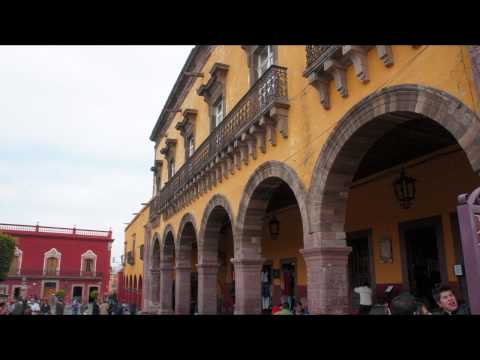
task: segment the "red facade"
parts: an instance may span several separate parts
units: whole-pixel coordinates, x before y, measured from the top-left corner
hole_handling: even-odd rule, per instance
[[[0,224],[0,231],[14,236],[17,240],[16,256],[7,279],[0,283],[0,290],[8,295],[8,301],[13,300],[14,296],[18,295],[30,297],[47,298],[50,293],[60,290],[65,290],[65,301],[70,302],[73,296],[80,297],[83,303],[89,300],[89,293],[97,290],[100,297],[108,295],[111,245],[113,241],[111,231],[103,231],[37,226]]]

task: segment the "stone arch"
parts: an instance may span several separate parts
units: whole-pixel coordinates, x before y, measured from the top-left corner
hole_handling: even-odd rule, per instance
[[[390,113],[412,113],[421,115],[434,121],[450,132],[464,151],[475,173],[480,173],[480,139],[476,134],[480,133],[480,120],[476,114],[460,101],[444,91],[420,85],[407,84],[385,88],[366,97],[345,114],[335,127],[324,145],[316,162],[312,177],[308,198],[310,221],[310,231],[313,235],[313,246],[319,247],[323,245],[336,246],[345,246],[344,226],[349,187],[363,156],[376,141],[394,127],[408,120],[398,117],[397,121],[375,121],[380,116]]]
[[[161,242],[158,233],[155,233],[152,239],[152,243],[151,264],[151,268],[157,270],[160,266]]]
[[[173,261],[173,259],[175,252],[175,238],[174,234],[175,234],[173,226],[169,224],[165,227],[162,238],[160,256],[161,258],[161,262],[169,262]]]
[[[197,242],[197,232],[196,221],[191,213],[186,213],[181,219],[177,236],[175,247],[177,255],[177,261],[183,260],[186,265],[191,263],[191,259],[192,245]]]
[[[234,228],[234,219],[230,204],[225,196],[216,193],[209,201],[206,207],[205,207],[199,232],[199,263],[216,263],[218,240],[216,235],[218,234],[222,225],[222,219],[219,217],[224,213],[219,209],[221,209],[227,214],[233,230]]]
[[[254,237],[261,237],[261,231],[263,222],[263,218],[274,188],[278,185],[278,180],[285,182],[290,188],[295,195],[301,216],[304,239],[307,239],[308,229],[308,218],[306,196],[306,192],[303,183],[292,168],[282,162],[276,161],[268,161],[257,168],[247,183],[240,204],[236,222],[234,239],[235,243],[235,258],[256,258],[260,256],[260,244],[245,241],[245,236]]]

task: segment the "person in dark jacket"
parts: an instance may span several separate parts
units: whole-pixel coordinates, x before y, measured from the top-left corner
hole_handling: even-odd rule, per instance
[[[24,313],[24,307],[23,300],[20,298],[18,298],[13,308],[13,310],[11,313],[11,315],[23,315]]]
[[[435,314],[448,315],[471,315],[469,307],[465,304],[459,305],[455,295],[451,287],[445,284],[438,287],[433,290],[433,298],[441,310]]]
[[[55,315],[63,315],[64,313],[64,306],[63,299],[61,298],[59,298],[55,306]]]
[[[50,305],[48,303],[47,299],[43,299],[42,302],[40,309],[42,315],[50,315]]]
[[[414,296],[407,292],[404,292],[396,297],[392,300],[389,307],[389,311],[391,315],[414,315],[417,310],[417,302]]]
[[[98,300],[97,300],[92,303],[92,315],[100,315],[100,308],[98,302]]]

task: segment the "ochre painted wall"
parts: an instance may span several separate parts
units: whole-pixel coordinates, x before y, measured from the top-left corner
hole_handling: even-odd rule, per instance
[[[455,146],[433,153],[438,156],[420,165],[409,167],[407,162],[407,175],[417,179],[416,185],[417,191],[416,199],[412,207],[407,210],[403,209],[394,196],[392,184],[399,175],[400,171],[398,167],[382,173],[383,176],[369,183],[354,185],[351,189],[347,207],[346,228],[347,232],[372,229],[372,234],[375,275],[377,283],[402,283],[402,271],[400,253],[400,245],[398,224],[402,222],[431,217],[440,215],[442,220],[444,247],[449,281],[456,281],[453,271],[453,266],[456,262],[450,220],[450,214],[456,211],[457,201],[457,195],[469,192],[480,185],[480,178],[474,174],[463,151],[459,147]],[[387,235],[392,239],[393,264],[385,264],[380,261],[379,246],[380,237]],[[455,151],[448,154],[448,150]]]
[[[143,280],[143,260],[140,259],[140,246],[144,244],[145,229],[144,226],[148,223],[149,219],[149,206],[144,206],[138,215],[135,216],[135,217],[125,230],[125,240],[127,243],[126,251],[133,251],[133,240],[135,237],[135,260],[134,265],[129,265],[125,260],[124,273],[124,277],[127,278],[136,276],[138,282],[139,276],[142,276]],[[124,253],[126,260],[126,252],[125,255]]]
[[[277,146],[273,147],[267,142],[267,154],[257,151],[257,160],[250,159],[249,164],[223,182],[165,221],[162,219],[152,233],[163,234],[164,227],[169,224],[178,232],[179,224],[184,214],[190,212],[194,217],[198,226],[201,222],[206,204],[216,194],[224,195],[228,199],[235,221],[245,186],[253,173],[262,163],[271,160],[280,161],[294,169],[307,191],[310,185],[313,169],[323,144],[338,121],[356,104],[373,92],[385,87],[403,84],[418,84],[442,90],[450,94],[478,113],[479,105],[474,99],[478,98],[473,85],[467,49],[463,46],[424,46],[417,48],[409,46],[393,46],[394,65],[387,68],[379,58],[375,49],[370,50],[368,54],[369,82],[365,85],[355,77],[353,66],[349,66],[347,70],[348,97],[342,98],[336,90],[334,81],[330,82],[331,110],[326,110],[321,106],[317,92],[302,75],[305,68],[305,46],[279,46],[278,52],[279,64],[288,68],[288,86],[290,105],[288,118],[289,136],[284,140],[277,131]],[[198,110],[196,126],[196,148],[208,136],[209,130],[208,108],[202,97],[197,95],[196,90],[210,78],[209,71],[215,62],[225,63],[230,66],[226,80],[226,114],[249,89],[248,72],[246,55],[240,46],[217,46],[209,58],[203,70],[206,78],[198,78],[180,109],[194,108]],[[176,150],[176,166],[177,172],[184,161],[183,139],[175,128],[176,123],[181,120],[181,114],[177,113],[174,120],[166,132],[168,138],[178,139]],[[400,280],[399,268],[390,265],[377,264],[378,282]],[[364,228],[370,223],[364,218],[354,220],[349,214],[348,225],[349,229]],[[378,240],[378,232],[388,231],[394,233],[397,225],[386,223],[383,230],[378,224],[374,231],[374,237]],[[165,160],[159,152],[166,140],[162,139],[157,148],[156,159]],[[362,202],[362,195],[356,195],[354,190],[350,202]],[[162,167],[162,183],[167,180],[167,166]],[[435,211],[425,208],[414,215],[418,216]],[[394,236],[394,253],[398,254],[398,240]],[[446,247],[451,241],[449,231],[445,238]],[[378,201],[368,196],[368,203],[374,204]],[[448,257],[449,272],[452,262],[451,253]],[[444,227],[448,226],[448,220],[444,217]],[[434,201],[431,205],[445,206]],[[423,191],[419,182],[419,195]],[[394,218],[399,215],[392,209]],[[390,197],[391,186],[386,191]],[[299,272],[299,277],[304,280],[304,275]],[[449,203],[449,207],[454,207],[454,203]],[[361,216],[366,216],[365,212],[361,212]]]

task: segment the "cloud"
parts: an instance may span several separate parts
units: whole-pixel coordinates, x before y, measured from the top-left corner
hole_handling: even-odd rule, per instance
[[[192,46],[32,46],[20,47],[0,46],[0,222],[33,224],[38,220],[42,224],[52,226],[72,226],[103,229],[112,226],[116,240],[111,254],[118,258],[123,251],[123,223],[132,219],[132,213],[138,211],[141,203],[150,199],[152,187],[152,175],[149,168],[153,161],[153,144],[148,138]]]

